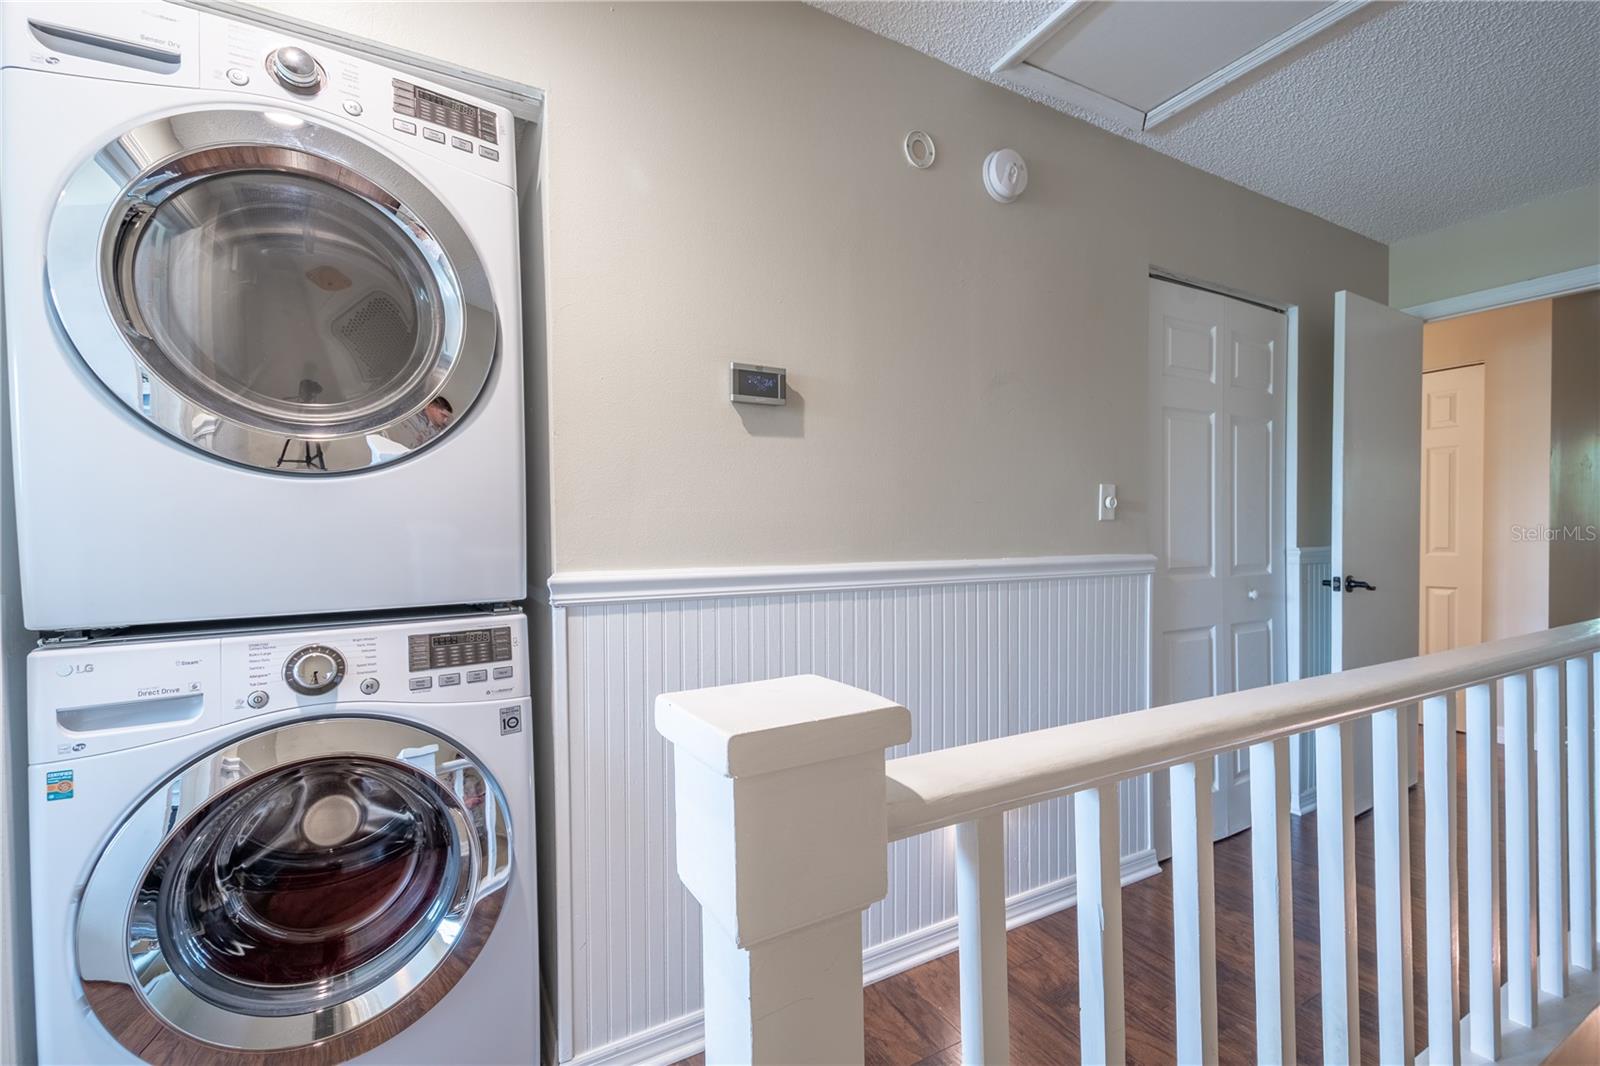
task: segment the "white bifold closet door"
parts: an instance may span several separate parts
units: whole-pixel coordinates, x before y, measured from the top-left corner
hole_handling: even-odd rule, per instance
[[[1154,278],[1150,280],[1149,349],[1152,402],[1152,539],[1157,561],[1153,590],[1152,703],[1172,703],[1280,682],[1286,677],[1284,551],[1286,315],[1212,292]],[[1250,827],[1249,753],[1242,749],[1217,758],[1212,795],[1215,836],[1220,838]]]

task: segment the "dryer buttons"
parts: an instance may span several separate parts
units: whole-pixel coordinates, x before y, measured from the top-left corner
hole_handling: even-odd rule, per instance
[[[370,695],[375,694],[380,689],[380,683],[378,679],[374,677],[368,677],[361,682],[360,686],[360,690],[363,694]]]
[[[268,703],[270,698],[268,693],[263,690],[255,690],[250,693],[246,700],[249,707],[255,709],[260,709],[265,707]]]

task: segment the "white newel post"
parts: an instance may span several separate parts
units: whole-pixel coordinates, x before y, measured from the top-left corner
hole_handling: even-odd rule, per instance
[[[910,739],[909,711],[869,692],[809,675],[660,695],[656,704],[656,728],[674,747],[676,849],[679,878],[701,904],[707,1063],[860,1063],[863,1057],[861,912],[888,892],[884,749]]]

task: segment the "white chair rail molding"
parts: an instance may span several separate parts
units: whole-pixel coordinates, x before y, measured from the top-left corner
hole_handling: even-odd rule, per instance
[[[1141,966],[1171,969],[1177,1062],[1218,1061],[1218,978],[1211,806],[1212,757],[1247,748],[1251,769],[1255,1058],[1265,1064],[1296,1060],[1296,1005],[1319,995],[1322,1054],[1331,1064],[1359,1062],[1354,735],[1371,730],[1378,1060],[1384,1063],[1540,1062],[1600,1004],[1596,959],[1597,691],[1600,676],[1600,619],[1463,649],[891,759],[884,751],[911,738],[912,715],[889,699],[811,674],[660,695],[655,726],[673,747],[678,875],[702,907],[706,1058],[709,1063],[861,1063],[865,1041],[861,914],[887,891],[889,842],[955,827],[962,1062],[1009,1062],[1003,812],[1071,795],[1077,875],[1078,1018],[1083,1062],[1126,1061],[1125,972]],[[1171,776],[1173,942],[1169,955],[1124,958],[1118,783],[1151,772]],[[1296,988],[1290,856],[1289,741],[1311,734],[1319,793],[1316,856],[1320,988]],[[1413,878],[1420,879],[1428,1024],[1413,1032]],[[1421,759],[1422,869],[1413,871],[1408,811],[1412,760]],[[1458,765],[1457,707],[1464,711],[1466,765]],[[1465,773],[1467,804],[1458,811],[1457,778]],[[1505,929],[1503,966],[1489,949]],[[1458,855],[1458,825],[1466,819],[1466,856]],[[1223,989],[1248,1003],[1250,990]]]

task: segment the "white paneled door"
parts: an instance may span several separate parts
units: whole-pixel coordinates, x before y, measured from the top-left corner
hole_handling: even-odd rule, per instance
[[[1485,367],[1479,363],[1423,374],[1420,548],[1419,649],[1422,655],[1482,642]],[[1457,727],[1465,730],[1465,707],[1458,698]]]
[[[1421,505],[1421,435],[1417,421],[1422,402],[1422,320],[1353,293],[1335,293],[1335,325],[1331,542],[1333,597],[1331,666],[1334,672],[1412,657],[1418,653],[1419,532]],[[1354,730],[1353,809],[1359,813],[1372,805],[1372,732],[1362,728]],[[1409,749],[1402,757],[1414,781],[1416,764]],[[1414,724],[1415,708],[1406,708],[1406,718]],[[1415,735],[1414,726],[1401,732],[1407,740]]]
[[[1477,364],[1423,374],[1421,493],[1420,653],[1425,654],[1476,644],[1482,641],[1483,505],[1485,373],[1483,364]]]
[[[1287,327],[1284,314],[1207,291],[1151,278],[1149,341],[1152,400],[1152,528],[1157,565],[1153,587],[1152,703],[1167,704],[1274,683],[1285,679],[1284,429]],[[1212,803],[1215,835],[1220,838],[1249,827],[1248,753],[1243,749],[1216,759]]]

